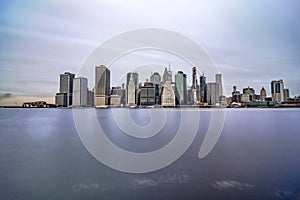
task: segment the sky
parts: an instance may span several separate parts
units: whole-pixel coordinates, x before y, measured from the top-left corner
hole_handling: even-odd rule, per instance
[[[283,79],[285,87],[289,88],[291,96],[300,95],[300,11],[300,2],[296,0],[262,0],[228,0],[224,1],[210,0],[161,1],[157,0],[148,1],[128,0],[61,1],[57,0],[33,1],[0,0],[0,103],[11,101],[12,97],[27,96],[54,99],[55,94],[58,90],[59,82],[59,74],[68,71],[75,73],[79,72],[81,65],[94,49],[115,35],[140,28],[155,28],[172,30],[188,37],[204,48],[216,65],[223,78],[225,96],[231,95],[232,86],[236,85],[240,91],[245,87],[253,87],[258,94],[262,86],[267,90],[268,97],[270,94],[270,81]],[[119,62],[128,72],[150,63],[161,64],[161,70],[170,62],[173,70],[181,69],[191,78],[191,67],[180,59],[166,53],[144,52],[136,52]],[[120,82],[113,77],[125,75],[111,68],[112,86]],[[139,62],[134,63],[134,58],[141,60],[145,54],[152,58]],[[198,66],[198,76],[202,73],[202,66]],[[189,77],[187,85],[192,85]],[[207,79],[213,81],[214,76]],[[93,87],[91,81],[88,87]]]

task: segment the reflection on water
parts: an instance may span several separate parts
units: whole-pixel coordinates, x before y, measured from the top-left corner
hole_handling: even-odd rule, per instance
[[[222,135],[212,152],[206,157],[200,160],[197,156],[210,120],[210,110],[199,110],[200,118],[200,126],[195,140],[186,153],[178,160],[166,168],[155,172],[143,174],[131,174],[119,172],[104,166],[90,155],[81,143],[77,134],[70,109],[0,109],[0,199],[295,199],[300,198],[300,109],[228,109]],[[180,121],[180,111],[175,109],[168,110],[166,124],[159,133],[152,137],[145,139],[138,139],[123,133],[115,124],[111,109],[96,110],[99,123],[103,126],[109,139],[122,148],[130,151],[141,152],[146,152],[161,148],[173,139]],[[151,121],[148,110],[135,110],[129,111],[134,122],[141,126],[147,126]]]

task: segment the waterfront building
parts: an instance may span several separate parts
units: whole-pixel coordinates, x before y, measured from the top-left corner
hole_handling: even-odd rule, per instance
[[[207,91],[206,80],[206,76],[205,78],[204,73],[201,77],[200,75],[200,102],[204,103],[208,102],[206,101],[207,99]]]
[[[250,95],[246,93],[242,93],[244,94],[241,94],[241,102],[243,103],[252,101],[250,99]]]
[[[59,93],[56,94],[55,100],[55,104],[58,106],[67,107],[72,105],[73,87],[73,79],[75,78],[75,74],[73,74],[69,72],[65,72],[64,74],[60,74],[60,84]]]
[[[284,100],[285,102],[288,101],[289,95],[289,89],[285,88],[284,91]]]
[[[104,65],[100,65],[100,66],[95,67],[95,80],[94,97],[94,101],[95,107],[104,107],[110,104],[110,70],[106,67]]]
[[[187,103],[187,82],[186,73],[185,75],[182,71],[178,71],[178,72],[175,76],[175,90],[176,104],[179,105],[186,105]]]
[[[163,106],[170,107],[175,106],[175,94],[172,88],[171,82],[169,81],[167,81],[164,85],[162,89],[161,101],[161,105]]]
[[[283,80],[279,79],[281,80],[275,81],[277,80],[273,80],[271,83],[271,87],[272,101],[281,102],[285,101],[284,100],[284,85]]]
[[[260,92],[260,99],[261,101],[265,101],[265,100],[267,96],[266,95],[266,91],[264,87],[263,86]]]
[[[219,96],[220,98],[219,91],[220,91],[219,88],[219,83],[212,82],[214,83],[207,83],[207,102],[209,105],[218,106],[219,104]]]
[[[248,87],[243,89],[243,94],[245,95],[241,98],[245,98],[243,99],[246,100],[246,98],[249,98],[249,101],[255,101],[256,98],[255,91],[252,87],[251,89],[248,85]],[[247,101],[242,101],[242,102],[246,102]],[[247,97],[248,94],[249,97]]]
[[[94,92],[90,90],[88,90],[87,93],[87,105],[93,107],[94,107]]]
[[[73,106],[87,106],[88,104],[87,100],[88,90],[88,80],[86,78],[82,77],[77,77],[79,78],[74,78],[73,83]]]
[[[219,96],[223,96],[222,80],[222,74],[216,74],[215,77],[216,84],[217,82],[219,85]]]
[[[111,101],[111,105],[119,106],[124,105],[126,105],[126,89],[125,91],[124,86],[120,87],[121,86],[115,86],[117,87],[112,87],[111,94]],[[112,102],[113,101],[112,99],[114,95],[114,102]]]
[[[128,106],[132,106],[137,104],[137,91],[139,87],[139,74],[136,72],[129,72],[128,74],[127,72],[126,87],[126,102]]]
[[[139,88],[139,105],[144,106],[151,106],[155,105],[155,101],[156,97],[155,92],[155,86],[153,86],[158,84],[154,84],[151,82],[145,82],[143,86]]]
[[[239,103],[241,102],[241,96],[240,91],[237,90],[237,86],[233,86],[232,98],[232,102]]]

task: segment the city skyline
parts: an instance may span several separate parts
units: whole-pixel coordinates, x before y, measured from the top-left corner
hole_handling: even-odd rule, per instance
[[[116,34],[130,30],[146,27],[157,27],[176,31],[185,35],[204,47],[215,62],[219,70],[224,76],[224,90],[227,97],[231,91],[231,85],[237,85],[240,89],[249,85],[257,90],[263,85],[270,94],[267,80],[275,80],[284,79],[291,92],[290,96],[300,95],[300,73],[299,69],[300,57],[299,20],[299,2],[295,1],[262,2],[254,1],[243,2],[232,0],[224,2],[212,1],[172,1],[172,7],[169,2],[138,2],[132,1],[128,3],[120,1],[93,1],[83,4],[79,2],[70,3],[66,2],[45,1],[32,3],[12,1],[1,1],[0,12],[0,40],[1,44],[0,55],[0,84],[1,102],[5,97],[30,96],[39,96],[52,97],[57,90],[58,79],[56,75],[64,71],[78,72],[81,64],[91,51],[104,41]],[[156,54],[152,53],[148,55],[157,63],[174,62],[174,66],[181,67],[176,60],[170,59],[164,62],[159,58],[155,60]],[[118,67],[131,66],[120,63]],[[134,66],[139,66],[141,62],[139,62]],[[119,13],[112,16],[111,13]],[[77,10],[81,11],[79,16]],[[184,16],[178,13],[185,13]],[[139,13],[139,18],[135,16]]]
[[[197,67],[192,67],[191,71],[192,81],[189,86],[188,79],[188,75],[184,73],[180,70],[175,73],[175,79],[173,83],[172,79],[171,65],[164,68],[163,80],[158,72],[151,72],[150,79],[146,78],[144,82],[139,79],[140,75],[137,71],[126,73],[126,86],[125,83],[111,87],[111,70],[104,65],[95,66],[94,76],[95,83],[92,90],[88,90],[88,79],[82,76],[76,77],[74,73],[66,72],[60,75],[59,91],[55,96],[55,104],[48,104],[44,101],[34,102],[24,102],[23,107],[45,106],[52,107],[94,107],[98,108],[117,107],[175,107],[179,106],[222,107],[239,107],[243,106],[256,107],[264,107],[275,106],[279,104],[286,106],[292,105],[299,101],[300,97],[296,98],[290,98],[288,88],[284,87],[284,80],[271,80],[271,96],[268,96],[263,85],[258,93],[251,87],[244,88],[242,93],[238,90],[236,85],[232,85],[232,92],[231,96],[224,96],[223,91],[223,81],[222,74],[216,73],[214,82],[206,82],[207,78],[204,73],[199,78],[199,85],[197,75]]]

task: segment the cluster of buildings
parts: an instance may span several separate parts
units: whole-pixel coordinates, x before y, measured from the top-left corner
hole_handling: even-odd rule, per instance
[[[59,93],[56,93],[55,100],[56,107],[74,107],[78,106],[82,107],[86,106],[105,107],[109,106],[116,107],[135,107],[139,106],[144,107],[153,107],[151,106],[162,107],[191,106],[203,106],[207,105],[212,106],[226,106],[226,99],[223,95],[222,86],[222,75],[216,73],[215,82],[207,83],[204,74],[199,77],[200,83],[199,85],[198,83],[196,67],[192,67],[192,85],[188,87],[187,80],[187,75],[181,71],[178,71],[175,75],[175,80],[173,80],[172,71],[166,67],[162,76],[157,72],[152,73],[149,80],[147,79],[143,84],[139,80],[139,74],[136,72],[129,72],[126,76],[126,84],[124,83],[120,86],[110,87],[110,83],[111,75],[110,70],[105,66],[101,65],[95,67],[95,85],[92,91],[88,89],[88,82],[87,78],[81,77],[75,77],[75,74],[68,72],[60,75],[60,82]]]
[[[234,107],[238,106],[270,106],[291,104],[291,103],[295,102],[294,99],[289,97],[289,90],[288,88],[284,88],[284,84],[283,80],[274,80],[272,81],[271,82],[271,97],[267,97],[267,95],[266,91],[264,87],[262,87],[259,94],[256,94],[254,89],[250,87],[244,88],[243,87],[243,92],[238,91],[236,86],[233,86],[232,97],[227,98],[227,102],[230,106]]]
[[[289,98],[289,90],[284,87],[283,80],[271,81],[271,97],[267,97],[266,89],[261,87],[260,94],[256,94],[254,89],[250,87],[244,88],[242,92],[238,91],[236,86],[233,86],[232,96],[226,98],[223,94],[222,74],[215,74],[215,82],[206,82],[206,78],[203,74],[197,77],[196,67],[192,67],[192,84],[188,87],[187,80],[187,75],[180,70],[174,75],[175,79],[174,81],[170,68],[165,68],[162,76],[157,72],[152,73],[150,77],[144,83],[140,82],[138,72],[129,72],[126,76],[126,84],[124,83],[120,86],[110,87],[111,72],[105,65],[95,66],[95,84],[92,90],[88,90],[88,82],[87,78],[81,77],[75,77],[75,74],[67,72],[60,74],[60,82],[59,93],[56,93],[55,100],[55,105],[58,107],[114,107],[180,107],[184,106],[201,107],[228,107],[252,106],[259,107],[274,106],[280,104],[298,103],[295,99]]]

